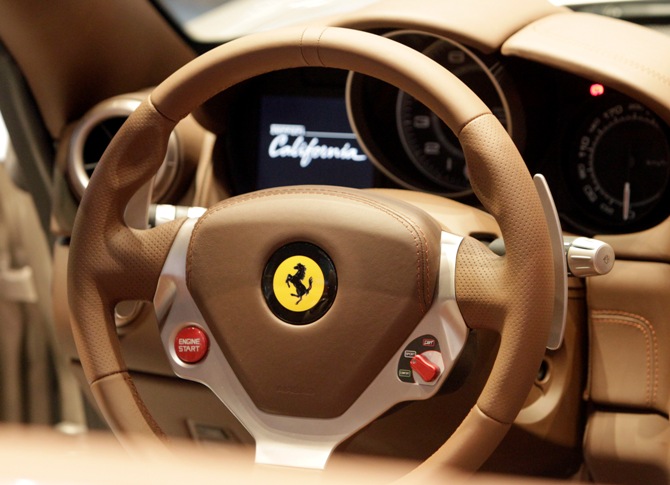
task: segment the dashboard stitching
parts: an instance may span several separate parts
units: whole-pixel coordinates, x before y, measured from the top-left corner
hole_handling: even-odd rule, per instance
[[[650,331],[653,354],[653,366],[651,370],[653,371],[653,387],[650,404],[655,402],[657,398],[659,385],[659,371],[658,367],[659,363],[658,354],[658,343],[655,329],[652,323],[647,319],[639,315],[623,311],[613,310],[609,311],[605,310],[596,310],[591,312],[594,319],[599,319],[606,322],[606,316],[615,315],[629,318],[637,321],[639,325],[646,327]],[[610,318],[609,321],[623,322],[628,320]]]
[[[645,405],[652,406],[655,400],[656,394],[656,381],[652,387],[652,372],[655,376],[656,372],[652,371],[651,343],[652,339],[647,329],[643,324],[627,320],[614,317],[607,318],[606,312],[602,312],[606,314],[602,316],[594,316],[594,324],[613,324],[637,329],[643,334],[645,343],[646,379],[646,388]],[[654,362],[654,367],[657,365]]]
[[[393,210],[383,205],[362,197],[335,191],[323,190],[271,189],[264,192],[251,194],[223,202],[206,212],[195,225],[192,236],[187,257],[187,284],[190,288],[192,275],[191,270],[194,249],[194,242],[197,237],[200,227],[208,217],[224,209],[247,202],[276,195],[321,195],[338,197],[362,203],[389,215],[402,225],[413,238],[416,250],[417,266],[416,280],[420,314],[424,314],[430,302],[429,294],[430,290],[429,285],[430,278],[429,267],[430,256],[426,236],[419,228],[418,224]],[[421,257],[422,251],[427,257]],[[421,274],[425,273],[424,279]]]
[[[644,335],[646,358],[646,389],[645,402],[648,406],[652,404],[651,397],[650,382],[651,384],[650,355],[649,349],[650,349],[648,334],[645,328],[641,324],[623,320],[603,318],[598,318],[599,321],[593,323],[606,324],[614,324],[634,328],[640,331]]]

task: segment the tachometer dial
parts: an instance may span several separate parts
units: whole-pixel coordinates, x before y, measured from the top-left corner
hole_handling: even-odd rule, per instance
[[[404,147],[410,159],[425,176],[454,195],[471,189],[464,156],[457,138],[439,118],[422,104],[404,92],[399,92],[397,100],[397,110],[398,130]],[[511,133],[511,123],[506,99],[500,86],[490,69],[476,56],[463,46],[444,40],[436,40],[422,52],[448,69],[475,92]]]
[[[577,152],[569,166],[570,174],[582,205],[593,219],[607,225],[629,226],[638,224],[643,219],[651,216],[662,207],[658,204],[664,199],[670,178],[670,149],[665,125],[659,118],[641,104],[631,101],[624,101],[609,106],[589,119],[578,136]]]

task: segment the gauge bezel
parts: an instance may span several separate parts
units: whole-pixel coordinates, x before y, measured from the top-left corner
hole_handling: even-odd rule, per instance
[[[428,166],[429,162],[422,160],[409,139],[412,134],[408,133],[409,126],[404,117],[403,112],[406,107],[405,103],[410,103],[430,113],[427,108],[403,91],[398,91],[396,105],[396,127],[402,144],[409,158],[422,173],[434,182],[448,190],[451,196],[457,197],[472,193],[472,188],[463,188],[458,184],[445,181]],[[447,48],[462,52],[478,69],[489,80],[499,99],[504,116],[504,123],[501,122],[509,134],[513,136],[513,124],[509,105],[504,90],[487,65],[471,50],[462,44],[452,40],[436,36],[434,40],[421,50],[423,54],[439,63],[438,50]],[[438,142],[441,147],[458,159],[459,164],[466,164],[460,146],[452,146],[450,140],[445,139]],[[385,36],[403,43],[402,37],[416,35],[416,31],[405,30],[391,32]],[[432,112],[431,121],[441,123],[440,127],[433,128],[437,139],[448,138],[437,131],[450,130]],[[452,71],[458,77],[462,80],[456,72]],[[446,68],[445,64],[441,63]]]
[[[429,192],[466,201],[474,197],[472,189],[456,190],[438,183],[425,174],[409,156],[410,150],[401,141],[396,105],[399,89],[358,73],[350,73],[347,82],[346,96],[349,110],[350,122],[357,134],[363,148],[374,165],[385,175],[395,183],[404,188]],[[519,148],[523,147],[525,128],[524,119],[519,96],[516,92],[512,79],[507,75],[502,58],[493,54],[485,54],[446,37],[410,29],[397,29],[384,33],[386,37],[408,36],[421,40],[421,47],[415,50],[422,51],[437,42],[443,41],[466,51],[466,55],[475,59],[478,66],[483,67],[489,78],[495,81],[496,92],[504,101],[505,117],[508,121],[508,127],[514,126],[514,130],[510,133]],[[369,93],[374,93],[377,100],[371,102]],[[392,103],[392,109],[388,108],[388,102]]]
[[[75,126],[70,141],[67,162],[67,174],[70,187],[77,198],[81,199],[89,182],[89,176],[86,171],[85,164],[84,150],[90,134],[102,122],[116,118],[127,118],[142,103],[143,95],[122,95],[105,100],[95,106],[85,113]],[[161,201],[170,190],[175,182],[181,161],[180,143],[176,132],[172,132],[169,138],[165,160],[156,174],[153,189],[153,201]]]

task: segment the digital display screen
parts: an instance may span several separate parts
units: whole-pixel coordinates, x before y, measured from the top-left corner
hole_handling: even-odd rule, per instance
[[[373,186],[374,167],[358,143],[347,118],[345,102],[342,98],[287,96],[263,96],[261,100],[259,149],[256,187],[260,189],[288,185],[313,184],[339,185],[357,188],[368,188]]]

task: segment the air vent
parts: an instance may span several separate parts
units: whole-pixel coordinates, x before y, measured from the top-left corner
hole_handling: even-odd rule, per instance
[[[73,191],[77,196],[81,198],[92,174],[99,161],[111,140],[129,116],[140,104],[142,99],[142,95],[134,95],[111,98],[97,105],[83,116],[76,127],[72,135],[68,163],[68,178]],[[173,131],[170,137],[166,157],[155,178],[153,196],[154,201],[161,201],[171,188],[179,167],[179,148],[177,136]]]
[[[97,124],[93,125],[84,142],[83,149],[83,170],[89,179],[97,164],[110,142],[127,118],[126,116],[118,116],[101,120]]]

